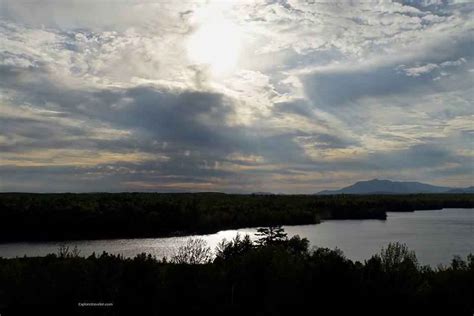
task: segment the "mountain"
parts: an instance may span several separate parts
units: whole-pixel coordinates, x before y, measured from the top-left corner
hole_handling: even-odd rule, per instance
[[[326,195],[333,194],[402,194],[425,193],[474,193],[474,187],[464,188],[454,188],[438,186],[417,182],[407,182],[386,180],[372,179],[374,180],[360,181],[350,186],[337,190],[324,190],[316,194]]]
[[[471,187],[464,188],[460,188],[452,189],[446,192],[447,193],[460,193],[465,194],[470,193],[470,194],[474,193],[474,186],[469,186]]]

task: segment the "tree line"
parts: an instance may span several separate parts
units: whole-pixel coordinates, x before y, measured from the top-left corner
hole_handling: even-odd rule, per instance
[[[474,194],[427,194],[405,195],[341,195],[327,196],[305,195],[246,195],[215,193],[117,193],[59,194],[4,193],[0,196],[0,242],[27,240],[31,241],[114,238],[155,237],[205,233],[210,233],[225,229],[278,225],[312,224],[327,219],[385,219],[387,211],[407,211],[453,207],[474,208]]]
[[[260,239],[255,243],[247,236],[221,242],[214,253],[200,240],[191,240],[171,258],[158,260],[150,255],[142,254],[130,259],[104,253],[81,258],[77,250],[63,248],[56,254],[33,258],[0,259],[0,313],[8,315],[31,309],[38,313],[44,310],[47,314],[76,315],[165,315],[169,314],[240,315],[297,315],[309,312],[322,315],[354,314],[401,315],[409,314],[430,315],[473,315],[474,255],[469,255],[467,261],[455,256],[450,265],[433,268],[418,264],[415,253],[402,244],[394,243],[364,262],[354,262],[346,258],[341,251],[324,248],[309,248],[308,240],[297,236],[288,239],[281,227],[260,230]],[[86,307],[95,304],[104,303],[102,307]]]

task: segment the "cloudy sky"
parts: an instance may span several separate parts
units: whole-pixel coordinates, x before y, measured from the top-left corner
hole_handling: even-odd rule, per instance
[[[474,170],[474,59],[474,3],[451,1],[298,2],[293,0],[269,1],[53,0],[0,0],[0,191],[26,191],[47,192],[70,191],[195,191],[310,193],[373,178],[420,181],[440,185],[473,186]]]

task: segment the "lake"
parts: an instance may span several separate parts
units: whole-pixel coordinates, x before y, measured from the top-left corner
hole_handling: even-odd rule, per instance
[[[421,264],[428,264],[434,267],[440,264],[448,264],[454,255],[459,255],[464,258],[470,253],[474,253],[474,209],[446,209],[442,210],[407,212],[387,212],[387,220],[331,220],[313,225],[284,226],[288,236],[298,235],[308,238],[312,246],[335,248],[340,248],[349,259],[362,261],[369,258],[390,242],[398,242],[406,243],[411,250],[415,250]],[[34,243],[22,242],[0,244],[0,256],[6,258],[21,256],[43,256],[49,253],[57,253],[59,246],[64,245],[72,247],[77,246],[80,251],[80,255],[87,256],[94,252],[99,254],[105,251],[114,254],[121,254],[126,257],[131,257],[143,252],[152,254],[159,258],[172,256],[176,249],[189,239],[198,237],[204,239],[212,249],[223,239],[231,240],[237,233],[243,235],[248,234],[255,240],[256,227],[242,229],[221,231],[215,234],[181,237],[75,241],[61,242],[38,242]]]

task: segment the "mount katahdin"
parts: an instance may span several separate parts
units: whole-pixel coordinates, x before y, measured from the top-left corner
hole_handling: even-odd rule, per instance
[[[316,193],[321,195],[340,194],[403,194],[426,193],[474,193],[474,188],[473,186],[466,188],[457,188],[437,186],[418,182],[407,182],[386,180],[372,179],[374,180],[360,181],[350,186],[337,190],[326,190]]]

